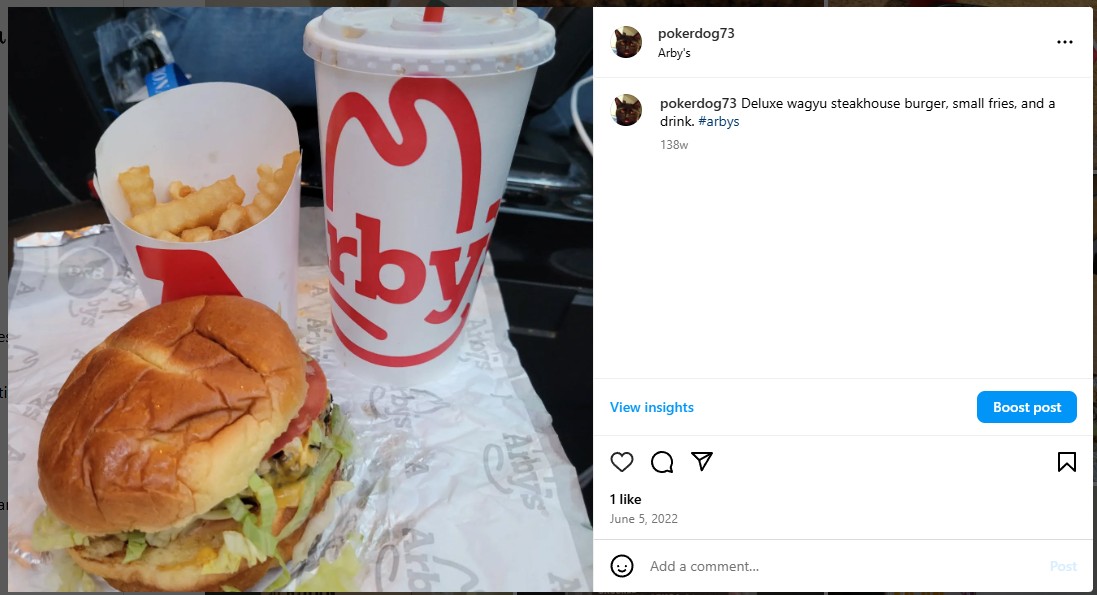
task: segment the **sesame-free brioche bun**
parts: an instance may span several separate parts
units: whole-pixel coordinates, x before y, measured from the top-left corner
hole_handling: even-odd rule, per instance
[[[222,532],[227,531],[240,531],[240,523],[230,519],[222,521],[205,521],[194,531],[188,531],[168,548],[150,548],[138,559],[124,564],[124,552],[119,552],[105,559],[95,559],[84,554],[81,548],[72,548],[67,551],[77,564],[87,572],[101,577],[113,587],[121,591],[130,592],[188,591],[220,592],[226,585],[246,592],[278,563],[272,558],[248,568],[244,561],[236,573],[216,574],[202,574],[202,567],[222,545]],[[307,521],[291,534],[278,543],[278,552],[285,562],[289,562],[294,548],[302,537],[308,525]],[[323,509],[340,467],[336,466],[318,492],[309,515],[310,520]],[[273,532],[277,535],[296,513],[297,507],[279,509],[273,523]]]
[[[39,488],[50,511],[74,530],[92,536],[133,530],[155,532],[182,525],[244,489],[273,441],[283,433],[304,402],[306,394],[305,360],[290,329],[275,312],[253,300],[229,296],[199,296],[166,303],[142,312],[82,358],[64,384],[45,421],[38,453]]]

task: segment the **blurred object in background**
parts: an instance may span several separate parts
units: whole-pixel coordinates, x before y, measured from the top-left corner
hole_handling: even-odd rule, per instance
[[[91,199],[88,183],[94,167],[94,148],[99,136],[112,118],[113,107],[103,78],[94,31],[101,24],[119,16],[113,8],[89,8],[67,13],[39,8],[9,8],[9,27],[20,32],[21,39],[33,39],[33,43],[10,42],[7,46],[9,53],[9,148],[9,220]]]
[[[151,72],[175,61],[168,43],[151,10],[142,9],[127,13],[124,18],[115,19],[102,24],[95,31],[95,37],[99,48],[100,62],[104,78],[115,108],[120,110],[129,104],[135,103],[149,97],[145,85],[145,77]]]
[[[323,13],[323,8],[293,7],[282,8],[244,7],[211,8],[181,7],[154,9],[154,15],[170,45],[175,58],[194,83],[221,81],[235,82],[261,88],[275,95],[291,108],[307,106],[314,110],[316,101],[313,62],[303,51],[303,32],[308,22]]]

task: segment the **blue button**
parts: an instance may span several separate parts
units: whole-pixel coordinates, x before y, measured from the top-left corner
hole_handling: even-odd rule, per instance
[[[977,396],[977,417],[983,423],[1073,423],[1077,417],[1077,397],[1072,391],[984,391]]]

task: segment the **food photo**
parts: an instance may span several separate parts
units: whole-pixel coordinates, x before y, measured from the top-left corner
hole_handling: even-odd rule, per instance
[[[195,296],[170,302],[141,312],[83,357],[65,382],[44,423],[38,456],[39,487],[48,507],[37,521],[32,541],[42,551],[65,550],[81,568],[122,590],[218,591],[222,587],[249,588],[277,559],[288,560],[307,523],[325,504],[349,445],[340,411],[330,398],[321,367],[299,349],[292,332],[274,312],[257,302],[237,296]]]
[[[10,27],[36,42],[10,44],[9,354],[8,591],[589,591],[592,587],[591,489],[592,176],[591,27],[589,10],[394,6],[373,8],[26,8],[9,10]]]

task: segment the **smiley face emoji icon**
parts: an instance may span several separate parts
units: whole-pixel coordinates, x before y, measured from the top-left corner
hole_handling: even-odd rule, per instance
[[[611,562],[611,571],[616,577],[624,578],[628,576],[632,573],[634,565],[632,559],[626,555],[622,554],[614,557]]]

